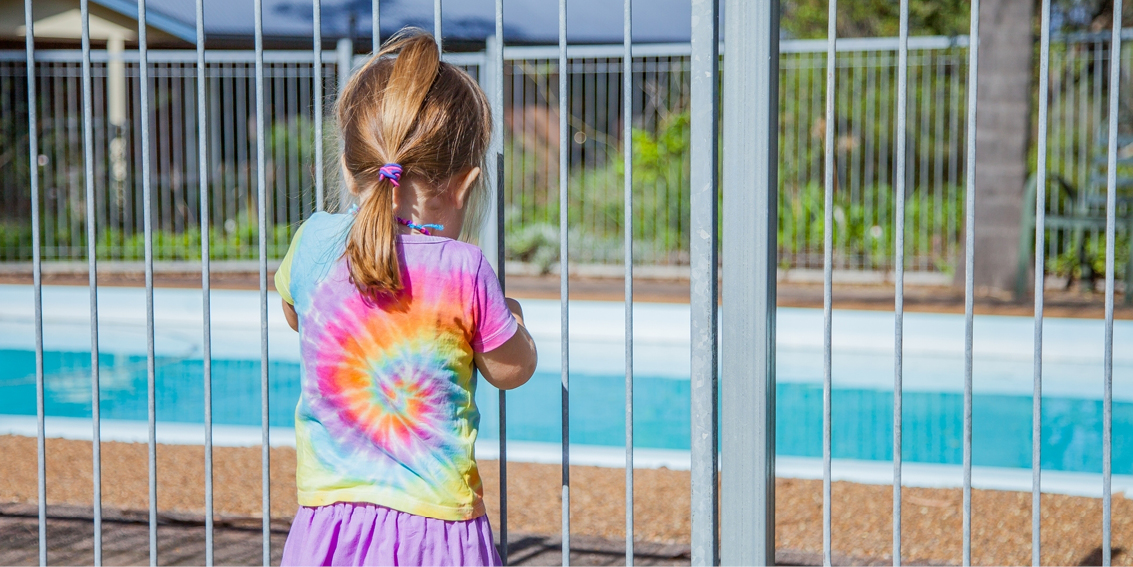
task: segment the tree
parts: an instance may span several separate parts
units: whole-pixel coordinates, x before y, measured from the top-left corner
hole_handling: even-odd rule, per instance
[[[981,0],[978,112],[976,133],[977,151],[976,167],[975,280],[976,286],[1005,291],[1015,289],[1015,270],[1019,257],[1020,229],[1026,180],[1030,173],[1027,157],[1032,140],[1033,116],[1032,102],[1036,63],[1036,40],[1040,30],[1035,12],[1036,0]],[[1112,25],[1113,0],[1053,0],[1050,24],[1052,32],[1105,31]]]
[[[979,70],[977,100],[976,153],[975,266],[974,278],[977,286],[999,290],[1014,289],[1015,268],[1019,255],[1019,235],[1026,180],[1028,176],[1027,158],[1030,140],[1034,36],[1034,0],[982,0],[980,13]]]

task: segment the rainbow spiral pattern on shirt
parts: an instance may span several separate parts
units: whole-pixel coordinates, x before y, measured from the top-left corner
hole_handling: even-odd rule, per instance
[[[302,315],[301,353],[305,374],[296,420],[299,494],[301,505],[324,505],[338,501],[366,501],[420,515],[450,519],[466,519],[483,514],[481,488],[472,450],[479,418],[474,399],[469,307],[451,300],[463,296],[462,286],[472,285],[471,278],[442,277],[425,269],[410,269],[403,277],[408,289],[396,298],[370,299],[356,292],[342,262],[311,293],[311,304]],[[412,282],[432,282],[414,289]]]

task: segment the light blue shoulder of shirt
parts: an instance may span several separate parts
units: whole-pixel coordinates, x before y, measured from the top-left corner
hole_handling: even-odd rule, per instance
[[[340,260],[345,249],[345,243],[355,216],[348,214],[334,214],[318,211],[304,222],[302,237],[295,252],[291,268],[291,289],[297,308],[305,302],[313,286],[325,278],[336,263]]]

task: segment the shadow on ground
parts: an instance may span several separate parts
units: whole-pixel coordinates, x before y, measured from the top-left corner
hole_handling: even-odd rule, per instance
[[[49,565],[93,565],[93,519],[90,509],[70,506],[49,506],[46,533]],[[106,509],[102,519],[102,545],[103,563],[109,566],[146,564],[150,561],[148,513]],[[201,517],[160,515],[157,528],[158,563],[162,565],[200,565],[205,563],[205,526]],[[34,505],[0,505],[0,565],[38,565],[38,514]],[[234,518],[215,521],[214,530],[214,563],[220,565],[261,565],[263,556],[262,524],[256,518]],[[534,534],[510,534],[509,563],[513,565],[562,565],[560,537]],[[571,540],[571,565],[624,565],[625,561],[625,541],[575,535]],[[691,561],[689,546],[680,544],[636,542],[634,560],[636,565],[689,565]],[[775,560],[779,565],[822,565],[820,554],[778,549]],[[272,564],[278,566],[289,526],[286,520],[273,520],[270,535]],[[846,565],[881,565],[889,562],[836,555],[835,563]],[[1082,564],[1095,565],[1092,555]],[[1100,562],[1100,549],[1095,553]]]

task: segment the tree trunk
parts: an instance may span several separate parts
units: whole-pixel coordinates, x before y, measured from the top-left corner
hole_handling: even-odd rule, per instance
[[[1014,289],[1015,272],[1019,257],[1019,236],[1026,180],[1028,176],[1027,160],[1031,129],[1031,111],[1034,33],[1033,22],[1035,0],[982,0],[980,12],[979,63],[978,76],[976,142],[975,275],[975,284],[981,288],[1006,291]],[[964,264],[961,260],[957,276],[962,278]]]

